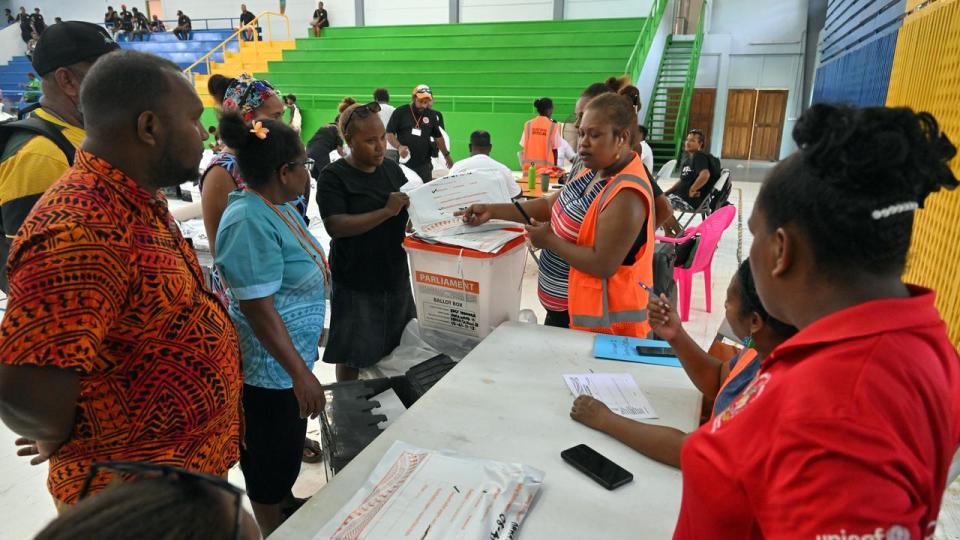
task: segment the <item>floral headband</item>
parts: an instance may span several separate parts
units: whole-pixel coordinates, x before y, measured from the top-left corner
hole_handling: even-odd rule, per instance
[[[244,121],[248,123],[252,121],[256,109],[272,96],[277,97],[276,91],[268,81],[255,79],[247,73],[243,73],[233,80],[225,93],[222,107],[224,111],[234,109],[239,110]]]

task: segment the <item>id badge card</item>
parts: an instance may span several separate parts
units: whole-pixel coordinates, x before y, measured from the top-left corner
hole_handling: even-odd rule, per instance
[[[422,135],[422,131],[418,128],[413,128],[411,131],[411,135],[418,137],[419,137]]]

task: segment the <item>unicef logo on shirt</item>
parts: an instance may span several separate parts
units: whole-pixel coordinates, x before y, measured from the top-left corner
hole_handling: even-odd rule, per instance
[[[893,525],[885,531],[881,528],[877,528],[873,533],[852,534],[843,529],[839,533],[823,534],[818,534],[815,540],[910,540],[911,534],[908,528],[901,525]]]
[[[425,116],[423,119],[423,123],[425,124],[429,124],[430,122],[430,121],[429,117]]]

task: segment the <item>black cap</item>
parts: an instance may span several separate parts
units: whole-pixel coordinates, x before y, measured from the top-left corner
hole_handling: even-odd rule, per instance
[[[67,21],[54,25],[48,26],[41,36],[36,45],[32,60],[32,65],[39,76],[43,76],[59,68],[86,61],[92,61],[101,56],[118,49],[119,46],[105,29],[95,24],[77,21]]]
[[[479,130],[471,133],[470,138],[470,145],[477,147],[490,147],[491,145],[490,135],[487,131]]]

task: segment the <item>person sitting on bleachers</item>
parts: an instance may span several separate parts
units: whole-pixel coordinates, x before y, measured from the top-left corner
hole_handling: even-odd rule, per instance
[[[173,32],[178,40],[186,40],[190,39],[190,33],[192,29],[191,19],[180,10],[177,10],[178,22]]]
[[[144,41],[146,35],[147,35],[151,32],[150,27],[150,23],[145,14],[139,11],[137,7],[132,8],[133,14],[134,29],[132,35],[134,40]]]
[[[152,32],[165,32],[166,30],[165,26],[162,20],[161,21],[155,13],[152,17],[152,21],[150,24]]]
[[[456,162],[448,172],[451,174],[473,170],[494,170],[498,172],[506,188],[506,193],[512,198],[518,197],[522,192],[513,174],[509,168],[490,157],[492,147],[490,135],[487,131],[478,130],[471,133],[469,147],[470,157]]]
[[[41,81],[31,72],[27,74],[28,82],[20,85],[19,86],[26,89],[22,96],[22,100],[27,103],[35,102],[41,97]]]
[[[248,10],[246,4],[241,4],[241,14],[239,18],[240,26],[243,27],[252,23],[256,18],[254,14]],[[254,30],[248,27],[242,34],[244,40],[249,41],[254,40],[255,36]]]
[[[108,6],[107,12],[104,16],[104,26],[114,35],[119,31],[120,21],[119,15],[112,6]]]
[[[134,28],[133,15],[127,8],[126,4],[122,4],[119,14],[119,30],[124,36],[125,34],[127,40],[130,40]]]

